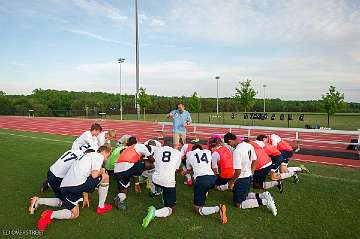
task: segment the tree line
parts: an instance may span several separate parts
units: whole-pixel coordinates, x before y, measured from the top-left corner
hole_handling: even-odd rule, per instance
[[[73,116],[96,115],[101,112],[105,112],[108,114],[119,114],[120,108],[120,94],[97,92],[78,92],[62,90],[42,89],[35,89],[32,94],[26,95],[6,95],[4,91],[0,91],[0,115],[28,115],[30,110],[34,110],[35,116]],[[299,101],[295,100],[266,99],[266,112],[327,112],[329,107],[332,115],[334,112],[353,113],[360,113],[360,103],[343,102],[343,95],[335,90],[335,88],[330,88],[329,96],[325,95],[318,100]],[[146,93],[146,89],[140,89],[139,102],[143,112],[155,114],[164,114],[175,108],[177,103],[181,102],[185,104],[190,112],[216,112],[216,98],[211,98],[201,97],[195,92],[190,96],[170,97],[164,96],[150,95]],[[239,83],[239,88],[236,88],[234,96],[219,99],[219,104],[220,112],[231,112],[254,111],[261,112],[263,109],[263,99],[256,99],[251,85],[251,81],[245,81]],[[134,95],[122,95],[123,109],[123,114],[136,114]],[[341,108],[334,104],[334,100],[341,103]],[[334,99],[331,96],[338,93]]]

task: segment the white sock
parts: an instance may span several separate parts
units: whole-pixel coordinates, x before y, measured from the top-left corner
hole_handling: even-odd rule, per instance
[[[109,183],[101,183],[98,190],[99,196],[99,200],[98,207],[103,208],[105,203],[109,187]]]
[[[303,170],[299,167],[288,167],[289,174],[290,173],[300,172]]]
[[[229,189],[228,184],[227,182],[227,184],[218,186],[218,188],[220,191],[224,191]]]
[[[155,190],[156,188],[154,184],[151,179],[149,179],[150,181],[149,180],[150,184],[150,190],[153,194],[154,193],[157,191]]]
[[[269,182],[264,182],[263,184],[263,188],[266,189],[268,189],[276,186],[280,183],[277,181],[267,181]]]
[[[241,204],[241,208],[246,209],[251,208],[255,208],[260,206],[257,200],[255,199],[248,199],[244,201]],[[262,204],[264,205],[266,204],[266,200],[264,199],[262,199]]]
[[[70,219],[72,218],[72,214],[70,210],[66,209],[61,209],[63,210],[54,211],[51,216],[52,219]]]
[[[246,199],[256,199],[256,193],[251,192],[249,193],[248,194]],[[264,199],[265,198],[261,192],[259,195],[260,200],[261,199]]]
[[[39,198],[38,201],[39,205],[45,205],[53,207],[60,207],[62,205],[62,201],[60,199],[56,198]]]
[[[169,207],[164,207],[155,211],[155,216],[158,217],[167,217],[171,215],[172,213],[172,209]]]
[[[209,215],[219,212],[220,208],[219,210],[219,206],[214,206],[212,207],[201,207],[199,210],[200,215]]]
[[[123,202],[126,198],[127,197],[125,193],[119,193],[118,196],[121,202]]]
[[[281,174],[281,179],[284,179],[292,177],[294,174],[294,172],[290,172],[290,171],[287,173],[281,173],[280,176]]]

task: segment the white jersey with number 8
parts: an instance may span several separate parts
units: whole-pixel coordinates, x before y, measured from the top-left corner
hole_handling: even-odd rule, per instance
[[[200,150],[201,149],[197,149],[187,153],[186,156],[187,160],[186,161],[186,165],[188,170],[192,169],[194,174],[194,178],[197,179],[195,178],[199,176],[210,175],[214,175],[214,173],[211,167],[212,158],[211,153],[210,151],[206,149]]]
[[[154,152],[155,166],[155,171],[152,177],[152,181],[156,184],[165,187],[175,187],[176,184],[175,175],[176,170],[179,169],[181,162],[181,153],[177,150],[168,146],[160,147],[155,148]]]

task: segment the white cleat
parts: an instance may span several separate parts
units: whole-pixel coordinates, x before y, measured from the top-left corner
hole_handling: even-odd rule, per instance
[[[277,214],[277,209],[273,198],[270,193],[266,191],[266,192],[263,193],[264,198],[266,199],[266,204],[267,208],[271,211],[274,216],[278,215]]]
[[[29,207],[28,211],[29,209],[29,214],[34,214],[34,211],[38,208],[39,204],[38,202],[39,198],[35,196],[31,198]]]

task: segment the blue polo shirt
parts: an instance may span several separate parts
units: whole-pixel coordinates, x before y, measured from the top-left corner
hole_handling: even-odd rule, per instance
[[[169,113],[173,116],[173,128],[172,132],[175,133],[180,133],[178,134],[186,133],[186,129],[184,126],[184,124],[188,122],[192,122],[192,120],[189,112],[185,110],[181,113],[180,114],[179,110],[174,110]]]

